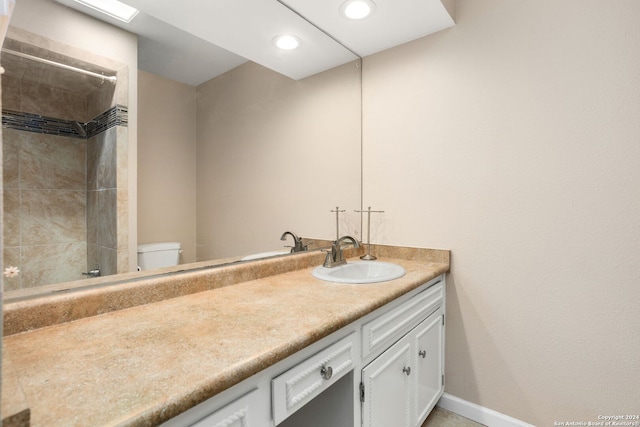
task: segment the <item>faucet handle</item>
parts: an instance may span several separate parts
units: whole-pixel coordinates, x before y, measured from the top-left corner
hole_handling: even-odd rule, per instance
[[[325,260],[323,264],[323,267],[330,268],[334,267],[334,262],[333,251],[330,249],[321,249],[321,251],[326,253]]]

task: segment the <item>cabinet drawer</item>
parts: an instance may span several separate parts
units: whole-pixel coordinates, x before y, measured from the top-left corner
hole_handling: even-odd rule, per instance
[[[415,296],[405,303],[365,324],[362,328],[362,356],[366,357],[371,354],[379,353],[390,346],[423,320],[434,311],[442,304],[444,292],[444,283],[440,281]]]
[[[256,406],[256,400],[258,397],[258,390],[256,389],[214,412],[203,419],[192,425],[192,427],[257,427],[261,424],[259,420],[252,419],[251,415],[252,411]]]
[[[288,417],[329,387],[339,379],[353,370],[355,354],[355,333],[346,337],[295,366],[272,380],[272,399],[274,420],[276,425]]]

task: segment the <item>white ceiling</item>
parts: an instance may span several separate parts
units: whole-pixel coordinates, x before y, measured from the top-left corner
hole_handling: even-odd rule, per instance
[[[335,39],[360,56],[364,57],[450,27],[456,24],[440,0],[373,0],[376,7],[375,12],[365,19],[354,21],[343,16],[339,13],[339,9],[344,0],[279,0],[331,35]]]
[[[294,79],[300,79],[432,33],[453,26],[454,22],[440,0],[373,0],[376,5],[375,14],[363,20],[353,21],[340,15],[339,9],[344,0],[121,0],[141,11],[130,23],[126,24],[83,6],[72,0],[55,0],[61,3],[139,35],[139,67],[144,70],[174,80],[196,86],[249,60],[253,61]],[[303,41],[301,47],[293,51],[281,51],[271,43],[275,36],[286,33],[295,35]],[[448,5],[454,0],[444,0]]]

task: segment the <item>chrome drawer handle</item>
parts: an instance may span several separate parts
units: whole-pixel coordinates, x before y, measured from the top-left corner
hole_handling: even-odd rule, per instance
[[[421,358],[426,358],[426,350],[423,350],[418,352],[419,356],[423,357]]]
[[[324,367],[324,365],[321,369],[320,373],[321,375],[324,380],[330,380],[333,374],[333,369],[330,367]]]
[[[404,367],[402,371],[404,374],[405,372],[407,376],[409,376],[411,372],[411,368],[409,367]]]

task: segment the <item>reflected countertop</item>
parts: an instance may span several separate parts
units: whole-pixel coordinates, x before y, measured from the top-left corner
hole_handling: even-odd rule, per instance
[[[23,410],[27,402],[32,426],[107,425],[119,424],[147,426],[161,423],[297,352],[449,270],[449,251],[375,246],[374,251],[380,259],[401,265],[406,271],[406,275],[393,281],[361,285],[329,283],[312,277],[311,270],[321,263],[322,254],[309,254],[308,260],[274,259],[245,265],[237,274],[244,275],[244,280],[228,283],[219,276],[222,286],[178,296],[169,294],[164,298],[151,298],[148,302],[76,318],[57,312],[54,305],[43,304],[39,309],[52,311],[44,328],[18,317],[27,311],[11,310],[14,333],[5,337],[3,344],[3,417],[14,415],[5,411]],[[22,403],[9,401],[12,392],[4,387],[12,387],[25,395]],[[286,271],[276,265],[293,261],[296,268]],[[273,272],[265,275],[260,268]],[[63,320],[55,321],[56,314]]]

